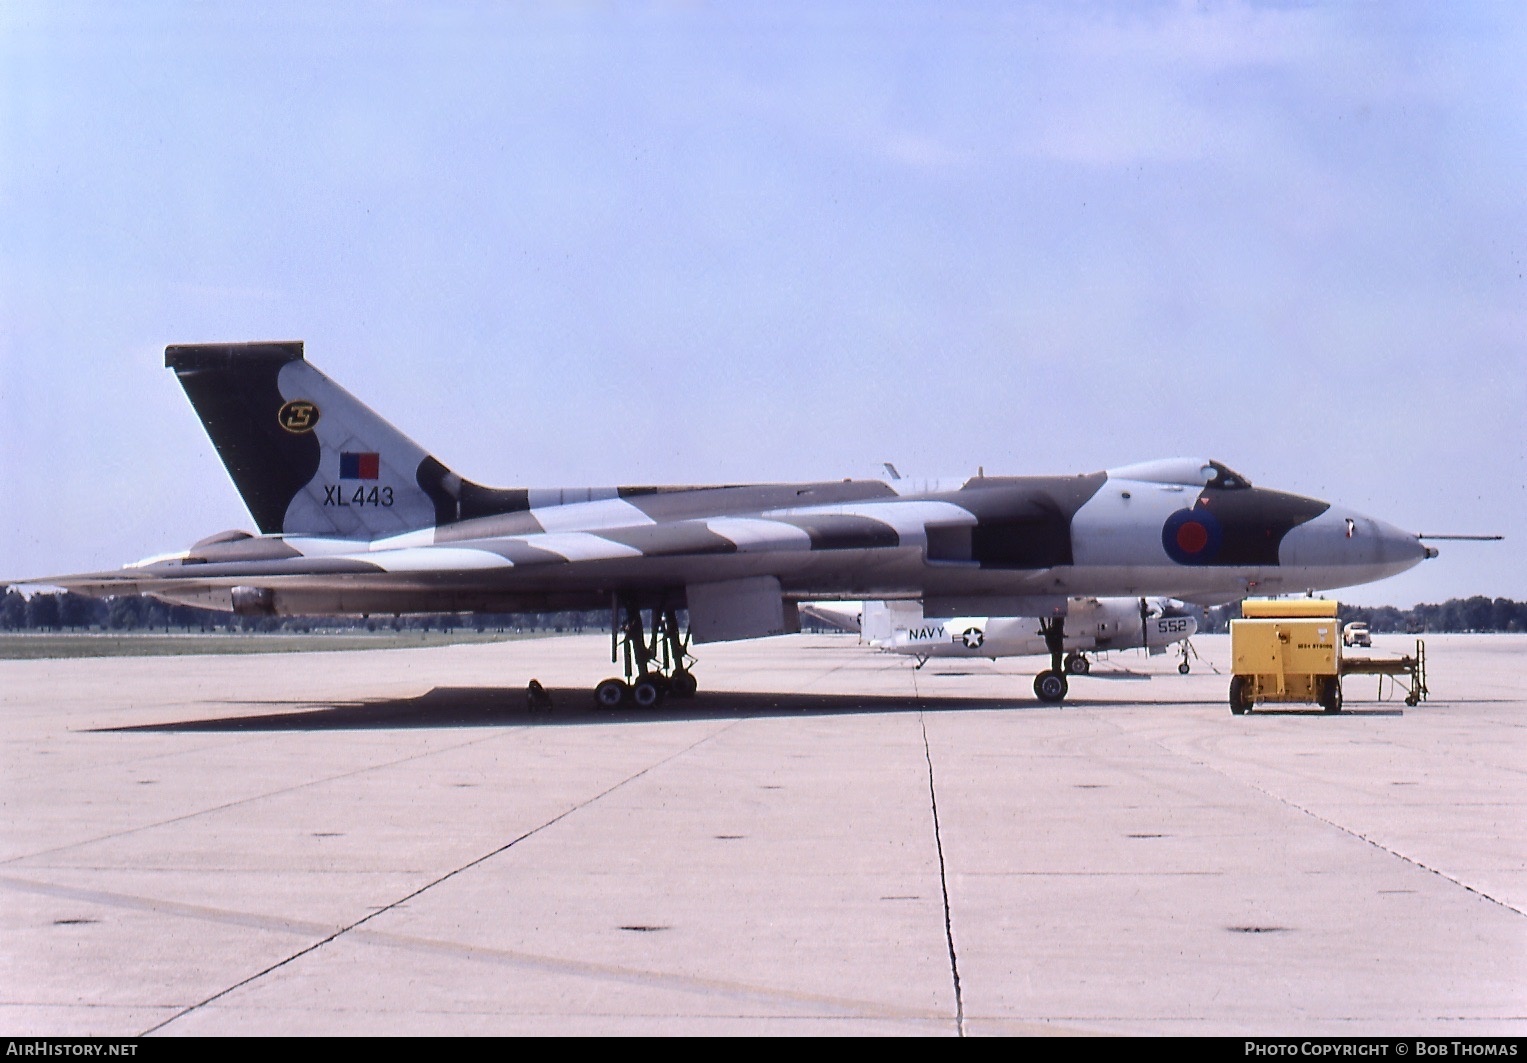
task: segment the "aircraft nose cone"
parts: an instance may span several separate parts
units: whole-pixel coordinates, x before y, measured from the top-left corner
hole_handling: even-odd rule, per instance
[[[1369,519],[1370,533],[1378,543],[1378,552],[1384,561],[1402,565],[1402,571],[1425,559],[1436,556],[1436,551],[1424,545],[1415,534],[1382,521]]]
[[[1291,530],[1280,547],[1280,564],[1291,569],[1306,570],[1303,582],[1308,586],[1330,588],[1370,582],[1403,572],[1433,554],[1413,534],[1386,522],[1334,506],[1317,517]]]

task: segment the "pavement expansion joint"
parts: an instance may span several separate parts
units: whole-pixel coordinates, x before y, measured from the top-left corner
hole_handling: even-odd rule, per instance
[[[1196,767],[1201,767],[1256,791],[1266,797],[1417,868],[1437,876],[1515,914],[1527,916],[1527,911],[1500,899],[1441,870],[1396,850],[1360,832],[1345,826],[1252,782],[1229,775],[1219,768],[1204,761],[1196,756],[1188,756],[1189,761]],[[1155,744],[1165,752],[1180,756],[1184,755],[1156,741]]]
[[[963,998],[958,965],[958,958],[952,932],[952,920],[947,879],[947,873],[939,823],[934,771],[924,715],[919,711],[919,719],[928,771],[929,794],[935,841],[939,863],[945,934],[956,1006],[956,1024],[960,1037],[965,1036]]]
[[[1193,766],[1203,768],[1255,791],[1268,798],[1417,868],[1437,876],[1515,914],[1527,916],[1527,911],[1500,899],[1441,870],[1396,850],[1360,832],[1345,826],[1252,782],[1228,774],[1197,756],[1176,751],[1157,741],[1155,745],[1166,753],[1185,757]]]
[[[920,1023],[950,1023],[952,1016],[921,1008],[865,998],[827,995],[819,991],[742,981],[565,956],[472,945],[361,927],[355,931],[355,940],[401,952],[467,959],[512,969],[556,975],[569,975],[603,982],[662,988],[703,997],[708,1007],[723,999],[755,1007],[796,1009],[792,1017],[871,1018]]]
[[[732,721],[619,781],[597,794],[573,806],[506,843],[438,877],[391,903],[374,908],[366,915],[253,974],[186,1008],[144,1031],[138,1036],[147,1036],[259,979],[321,948],[387,912],[397,909],[431,889],[499,855],[654,770],[702,745],[739,722]]]
[[[1347,827],[1282,796],[1271,792],[1251,781],[1244,784],[1269,798],[1297,811],[1319,822],[1421,870],[1437,876],[1493,904],[1519,915],[1527,916],[1527,912],[1509,902],[1502,900],[1443,871],[1405,854],[1360,832]]]
[[[180,823],[317,786],[325,785],[418,760],[451,752],[494,739],[498,735],[489,735],[448,746],[430,749],[390,761],[373,763],[332,775],[308,779],[302,782],[255,794],[148,823],[142,823],[113,832],[30,853],[23,853],[0,861],[0,866],[34,860],[38,858],[89,847],[142,832]]]

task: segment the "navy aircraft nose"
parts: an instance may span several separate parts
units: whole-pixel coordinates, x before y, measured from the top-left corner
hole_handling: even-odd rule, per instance
[[[1161,601],[1161,607],[1160,616],[1165,619],[1188,617],[1193,615],[1191,610],[1187,603],[1181,600],[1168,598]]]

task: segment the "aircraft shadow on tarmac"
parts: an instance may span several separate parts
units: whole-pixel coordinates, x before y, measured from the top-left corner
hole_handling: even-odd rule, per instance
[[[247,703],[272,707],[272,711],[211,719],[199,719],[94,729],[106,733],[268,732],[512,726],[603,725],[748,717],[865,714],[894,712],[987,710],[1018,711],[1056,707],[1020,697],[959,697],[751,692],[703,692],[683,702],[671,699],[652,709],[625,707],[611,710],[596,706],[585,688],[548,688],[552,710],[530,713],[523,687],[436,687],[419,696],[327,703],[296,700]],[[1134,709],[1138,704],[1071,698],[1060,708]],[[1401,709],[1378,707],[1347,710],[1343,715],[1404,715]],[[1256,715],[1325,715],[1319,711],[1257,708]]]
[[[797,694],[770,692],[704,692],[684,701],[670,699],[649,710],[630,706],[607,710],[595,705],[587,688],[546,688],[552,709],[531,713],[524,687],[437,687],[417,697],[326,703],[304,701],[260,702],[255,704],[291,707],[257,714],[99,729],[108,732],[304,731],[513,726],[600,725],[748,717],[857,714],[984,709],[1050,708],[1009,698],[919,698],[910,696]]]

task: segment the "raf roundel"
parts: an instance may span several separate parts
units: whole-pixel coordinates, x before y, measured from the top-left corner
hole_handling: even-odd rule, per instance
[[[304,434],[312,430],[318,422],[320,414],[317,405],[307,400],[298,399],[286,402],[280,409],[278,416],[278,422],[284,430],[293,434]]]
[[[1212,564],[1218,553],[1222,540],[1222,530],[1218,521],[1206,508],[1181,509],[1167,518],[1162,531],[1162,544],[1168,556],[1178,564],[1195,565]]]

